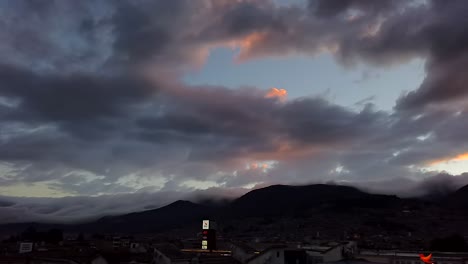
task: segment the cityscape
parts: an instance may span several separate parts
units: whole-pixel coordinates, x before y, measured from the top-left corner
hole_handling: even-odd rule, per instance
[[[105,217],[89,223],[61,225],[55,224],[26,223],[0,226],[5,236],[1,244],[2,260],[6,263],[229,263],[372,263],[411,264],[422,263],[421,253],[424,257],[432,253],[430,263],[466,263],[468,259],[468,245],[467,208],[462,205],[441,208],[439,204],[444,204],[461,195],[468,195],[467,186],[438,200],[416,199],[403,199],[389,195],[369,194],[349,186],[325,185],[291,186],[277,185],[255,190],[225,205],[197,204],[187,201],[177,201],[161,208],[119,216]],[[275,197],[287,196],[285,204],[275,202]],[[273,211],[265,211],[270,202],[277,206]],[[259,208],[251,212],[245,201]],[[269,199],[261,201],[266,192]],[[203,219],[208,215],[213,219]]]

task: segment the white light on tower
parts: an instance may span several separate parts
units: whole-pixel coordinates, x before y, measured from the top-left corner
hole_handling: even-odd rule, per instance
[[[209,220],[203,220],[202,225],[202,229],[204,230],[208,230],[209,228]]]
[[[202,249],[212,250],[216,250],[216,223],[213,221],[207,220],[203,220],[202,223]]]

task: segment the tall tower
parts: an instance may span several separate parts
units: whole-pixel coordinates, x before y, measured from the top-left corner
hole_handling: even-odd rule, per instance
[[[207,220],[203,220],[202,225],[202,249],[211,250],[216,250],[216,223],[213,221]]]

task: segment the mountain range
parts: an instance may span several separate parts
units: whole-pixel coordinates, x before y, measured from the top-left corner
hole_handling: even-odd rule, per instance
[[[383,222],[387,221],[389,214],[396,222],[407,223],[412,217],[423,219],[428,219],[437,214],[442,216],[456,212],[462,214],[468,207],[468,185],[437,200],[417,199],[403,199],[393,195],[371,194],[350,186],[316,184],[303,186],[276,185],[254,190],[232,201],[221,204],[215,204],[207,202],[197,203],[180,200],[163,207],[156,209],[114,216],[107,216],[91,222],[82,224],[69,224],[65,225],[41,223],[21,223],[0,225],[0,233],[14,230],[18,231],[23,230],[28,226],[34,225],[38,228],[60,228],[66,231],[112,233],[110,232],[129,233],[153,233],[175,229],[191,228],[200,229],[202,219],[213,219],[227,226],[240,220],[251,219],[263,219],[267,218],[274,222],[278,219],[310,219],[320,217],[326,222],[330,219],[343,218],[344,225],[350,219],[358,219],[364,225],[370,225],[381,217]],[[401,218],[397,216],[403,212],[408,213]]]

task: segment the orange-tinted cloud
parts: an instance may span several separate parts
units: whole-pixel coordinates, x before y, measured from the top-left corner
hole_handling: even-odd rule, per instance
[[[240,47],[247,50],[251,49],[258,43],[265,39],[265,33],[255,32],[242,39],[240,43]]]
[[[269,168],[269,165],[265,163],[260,163],[254,162],[249,165],[249,169],[254,170],[258,169],[263,170],[265,170]]]
[[[269,151],[258,151],[250,154],[249,157],[255,160],[272,160],[281,161],[298,159],[305,157],[311,157],[317,153],[322,152],[320,146],[295,143],[287,140],[278,140],[277,142],[273,142],[275,148]]]
[[[267,37],[267,33],[263,32],[254,32],[250,34],[239,40],[229,43],[229,47],[230,46],[234,48],[236,47],[240,49],[240,53],[238,55],[235,59],[236,62],[242,62],[248,59],[253,51],[256,47],[261,46],[262,43],[266,41]]]
[[[274,88],[270,88],[270,89],[265,96],[265,98],[277,98],[283,101],[286,100],[287,95],[287,91],[286,90],[281,88],[277,88],[273,87]]]
[[[442,163],[455,161],[461,161],[468,160],[468,152],[464,153],[457,155],[453,157],[447,157],[430,161],[428,164],[432,166],[435,165]]]

